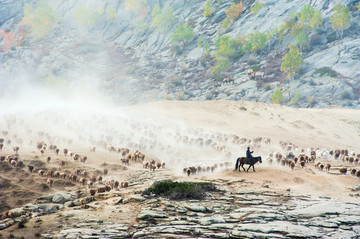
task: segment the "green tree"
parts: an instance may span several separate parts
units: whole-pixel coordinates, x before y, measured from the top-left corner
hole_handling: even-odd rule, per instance
[[[215,45],[217,49],[215,52],[215,56],[216,58],[221,57],[230,57],[235,56],[237,48],[236,50],[237,45],[236,41],[229,36],[228,35],[224,35],[220,37],[215,41]]]
[[[273,104],[279,104],[283,102],[283,94],[282,90],[281,90],[278,88],[276,88],[272,94],[270,96],[271,99]]]
[[[117,15],[116,9],[113,7],[109,5],[106,10],[106,17],[107,21],[114,21]]]
[[[218,57],[217,56],[215,65],[213,66],[211,70],[212,74],[218,77],[220,77],[221,74],[226,71],[231,67],[228,57]]]
[[[297,90],[294,96],[294,100],[295,102],[299,102],[301,98],[301,96],[299,90]]]
[[[124,0],[124,1],[126,5],[126,10],[128,11],[139,12],[141,8],[145,6],[146,4],[146,0]]]
[[[205,4],[204,9],[203,16],[206,17],[211,16],[213,14],[213,10],[212,6],[213,4],[213,0],[207,0]]]
[[[284,62],[281,65],[281,71],[287,72],[288,76],[292,76],[297,71],[300,66],[304,64],[304,61],[303,61],[299,52],[299,50],[296,45],[290,45],[289,47],[290,49],[289,53],[284,56],[283,57]]]
[[[77,23],[82,27],[86,27],[90,28],[94,26],[97,21],[101,18],[101,13],[100,9],[95,9],[91,7],[88,7],[84,4],[82,4],[75,8],[72,16]]]
[[[305,50],[310,48],[310,43],[309,39],[308,34],[310,31],[309,26],[307,25],[301,25],[297,24],[299,25],[295,25],[292,30],[292,36],[294,36],[297,43],[300,47],[300,51]]]
[[[301,26],[310,26],[313,28],[318,27],[316,26],[321,26],[323,22],[323,19],[320,11],[315,10],[311,5],[305,5],[297,14],[297,16],[300,21]]]
[[[221,26],[223,30],[224,29],[227,29],[232,23],[232,19],[230,17],[226,17],[223,21]]]
[[[178,24],[177,28],[173,34],[172,33],[171,38],[172,42],[177,43],[181,43],[179,44],[185,45],[191,41],[194,37],[194,29],[191,27],[186,23],[182,24]]]
[[[141,32],[146,32],[149,28],[150,30],[150,24],[143,18],[138,17],[136,18],[131,21],[131,25],[137,30]]]
[[[266,32],[256,32],[254,33],[250,33],[248,37],[249,37],[248,43],[249,42],[251,46],[250,51],[253,52],[258,53],[258,52],[266,47],[266,43],[268,38]]]
[[[260,10],[262,8],[263,4],[261,1],[257,1],[251,8],[251,14],[257,14]]]
[[[330,20],[332,24],[332,28],[336,31],[337,35],[338,38],[342,39],[343,31],[346,28],[350,25],[350,12],[348,8],[339,3],[333,8],[334,12],[335,13],[331,16]]]
[[[153,18],[152,21],[152,25],[160,30],[165,30],[171,26],[172,26],[175,20],[174,17],[173,9],[171,7],[167,6],[162,9],[157,5],[153,10],[152,13]]]
[[[323,23],[323,19],[322,15],[320,11],[315,11],[313,17],[312,17],[310,25],[313,29],[317,27],[322,25]]]
[[[40,0],[36,3],[34,7],[31,4],[27,3],[24,6],[24,16],[22,20],[22,24],[30,27],[31,31],[31,35],[35,40],[39,40],[45,36],[53,31],[55,20],[55,12],[52,6],[45,1]]]
[[[239,16],[245,9],[245,7],[241,1],[240,3],[236,4],[237,3],[232,3],[229,9],[225,10],[225,14],[233,20],[235,21]]]

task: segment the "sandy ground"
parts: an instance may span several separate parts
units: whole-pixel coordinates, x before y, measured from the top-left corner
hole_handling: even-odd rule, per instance
[[[109,175],[103,176],[105,180],[131,181],[143,177],[143,184],[137,182],[121,192],[122,198],[135,192],[140,192],[156,180],[171,178],[175,180],[200,180],[221,183],[234,190],[250,190],[264,188],[279,191],[287,191],[295,194],[332,197],[344,201],[360,202],[360,197],[354,196],[351,190],[360,184],[360,179],[349,174],[340,175],[338,168],[343,167],[360,170],[360,166],[335,159],[326,153],[331,149],[346,149],[360,154],[360,111],[340,108],[322,109],[297,109],[260,103],[223,101],[199,102],[163,101],[120,108],[83,110],[79,111],[67,110],[54,110],[13,112],[12,114],[0,115],[0,138],[11,140],[10,144],[5,143],[1,155],[11,154],[13,146],[20,145],[19,158],[26,164],[34,165],[36,169],[53,169],[71,173],[74,168],[80,168],[94,174],[101,174],[104,168],[109,168]],[[57,180],[52,188],[46,187],[46,179],[27,172],[26,168],[13,168],[2,162],[1,167],[1,176],[0,199],[2,203],[1,211],[23,205],[42,195],[60,191],[70,191],[85,195],[88,191],[84,187],[61,180]],[[275,160],[270,166],[266,160],[271,152],[288,153],[280,147],[279,141],[292,143],[294,155],[298,155],[303,148],[308,155],[310,148],[318,149],[323,157],[318,156],[316,161],[333,165],[329,173],[315,168],[313,163],[307,163],[303,169],[297,164],[294,170],[277,164]],[[271,138],[271,144],[260,143],[255,149],[254,155],[261,155],[264,163],[255,165],[256,171],[238,172],[233,169],[237,157],[245,155],[246,147],[253,143],[238,144],[222,141],[222,137],[230,138],[234,135],[251,140],[257,137]],[[106,145],[139,149],[146,154],[146,160],[152,158],[166,163],[166,168],[151,173],[140,164],[131,162],[129,167],[125,167],[121,164],[120,155],[108,152]],[[42,140],[50,144],[56,144],[60,149],[67,148],[73,152],[77,152],[88,157],[87,163],[76,162],[60,153],[58,156],[47,150],[43,156],[36,148],[36,142]],[[55,230],[63,218],[56,215],[49,215],[41,218],[43,226],[33,220],[28,223],[27,228],[38,228],[40,234],[47,230]],[[192,144],[185,144],[176,138],[176,134],[196,139],[213,137],[213,142],[226,147],[222,152],[214,150],[209,146],[200,146]],[[127,204],[121,206],[116,218],[111,219],[122,223],[135,223],[135,217],[139,210],[135,205]],[[212,173],[208,172],[187,176],[181,172],[184,167],[195,166],[207,166],[229,162],[229,168],[218,168]],[[107,219],[106,208],[106,199],[104,199],[103,210],[89,211],[78,213],[80,218],[94,217]],[[66,166],[59,170],[59,160],[66,160]],[[96,152],[89,152],[89,146],[97,146]],[[44,163],[47,156],[53,157],[49,164]],[[224,151],[230,152],[231,156],[224,157]],[[7,232],[15,233],[13,228],[7,228]],[[26,235],[26,230],[19,232]],[[9,131],[5,136],[3,131]]]

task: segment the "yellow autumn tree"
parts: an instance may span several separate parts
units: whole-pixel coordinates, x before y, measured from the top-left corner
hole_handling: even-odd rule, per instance
[[[126,4],[126,8],[124,8],[128,11],[139,12],[141,8],[145,5],[146,5],[146,0],[124,0],[125,4]]]

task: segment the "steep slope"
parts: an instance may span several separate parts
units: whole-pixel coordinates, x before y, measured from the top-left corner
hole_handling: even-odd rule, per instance
[[[207,100],[222,99],[272,102],[271,96],[277,91],[283,94],[282,104],[298,107],[326,107],[334,105],[358,108],[360,91],[359,48],[359,13],[356,0],[338,1],[316,1],[312,0],[282,1],[270,0],[265,2],[250,0],[241,1],[243,9],[237,9],[232,19],[228,9],[238,5],[239,1],[222,0],[196,1],[177,0],[137,1],[104,0],[100,1],[63,1],[59,2],[13,1],[4,1],[0,8],[1,17],[0,26],[3,30],[1,61],[4,67],[1,71],[1,83],[5,85],[17,79],[31,78],[42,84],[60,86],[67,85],[76,92],[78,86],[90,82],[108,93],[118,102],[131,103],[163,99],[196,100]],[[30,17],[41,15],[36,9],[46,6],[53,10],[52,28],[39,38],[34,35],[36,27],[23,20],[29,19],[29,12],[23,10],[31,4]],[[290,77],[280,69],[284,57],[289,51],[288,44],[298,45],[304,64]],[[311,29],[304,30],[303,35],[296,33],[299,26],[303,27],[299,13],[307,4],[321,13],[322,24]],[[334,7],[340,3],[349,8],[350,22],[344,26],[343,31],[334,32],[330,19],[334,13]],[[182,34],[178,39],[172,38],[179,24],[186,23],[193,33],[187,40]],[[231,44],[231,56],[218,51],[228,43]],[[222,84],[223,78],[234,76],[234,84]],[[14,32],[16,40],[9,44],[9,32]],[[218,38],[224,39],[227,35],[229,40],[222,45]],[[207,6],[212,14],[203,14]],[[247,73],[249,69],[253,70],[255,74]],[[2,91],[9,92],[9,88]]]

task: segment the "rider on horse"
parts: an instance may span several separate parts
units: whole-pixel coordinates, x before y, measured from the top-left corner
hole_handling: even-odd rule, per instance
[[[253,158],[252,153],[255,151],[250,151],[250,147],[247,147],[246,155],[247,161],[250,165],[251,161]]]

